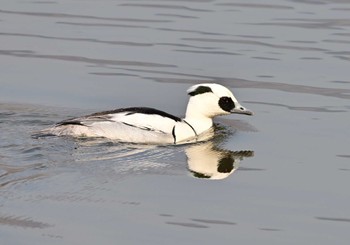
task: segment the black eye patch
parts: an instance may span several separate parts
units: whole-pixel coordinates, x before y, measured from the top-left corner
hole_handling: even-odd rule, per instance
[[[204,86],[200,86],[195,89],[195,90],[188,93],[190,96],[194,96],[200,94],[206,93],[208,92],[212,92],[212,89],[210,87]]]
[[[222,97],[219,99],[219,103],[218,103],[220,107],[221,108],[225,111],[229,112],[233,109],[235,108],[235,104],[231,98],[229,97]]]

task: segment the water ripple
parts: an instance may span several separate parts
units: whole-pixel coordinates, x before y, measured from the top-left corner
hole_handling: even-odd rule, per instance
[[[311,29],[327,29],[342,30],[344,26],[345,27],[346,27],[350,26],[350,19],[338,18],[340,19],[320,19],[312,18],[308,19],[302,18],[277,18],[270,22],[248,23],[246,24],[259,25],[266,25],[277,26],[294,27]]]
[[[345,99],[350,99],[350,89],[330,88],[317,87],[313,86],[301,85],[273,82],[257,81],[235,78],[212,77],[206,76],[198,76],[198,78],[203,78],[194,80],[178,78],[160,77],[146,77],[158,82],[173,83],[183,83],[190,84],[196,82],[201,82],[216,81],[220,83],[229,87],[232,86],[236,88],[245,88],[266,89],[282,91],[287,92],[306,94],[312,94],[333,97]]]
[[[317,112],[334,113],[345,112],[349,112],[346,110],[344,110],[330,109],[326,107],[314,107],[296,106],[291,106],[275,103],[258,102],[250,101],[245,101],[245,103],[253,104],[266,105],[270,105],[275,106],[282,107],[286,108],[290,110],[302,111]]]
[[[316,217],[316,219],[321,220],[328,221],[343,222],[350,222],[350,218],[346,218],[330,217]]]
[[[318,51],[316,52],[323,51],[329,51],[326,49],[318,48],[314,47],[296,46],[286,45],[274,44],[263,42],[248,40],[242,40],[226,39],[222,39],[196,38],[182,38],[182,40],[187,41],[217,43],[232,43],[249,45],[258,46],[268,47],[278,49],[294,50],[303,51]]]
[[[133,46],[137,46],[144,47],[153,46],[153,44],[149,43],[140,43],[128,41],[129,42],[121,41],[109,41],[101,40],[90,38],[77,38],[59,37],[49,36],[34,34],[14,33],[6,33],[2,32],[1,31],[0,36],[13,36],[20,37],[39,38],[43,39],[62,40],[67,41],[84,42],[99,43],[115,45]]]
[[[229,6],[242,8],[259,8],[274,9],[285,10],[294,9],[294,7],[285,5],[271,4],[267,4],[249,3],[219,3],[215,5],[222,6]]]
[[[140,7],[144,8],[161,9],[166,9],[177,10],[186,11],[203,12],[214,12],[211,10],[205,9],[193,8],[185,6],[179,5],[172,5],[154,4],[146,4],[130,3],[126,3],[124,4],[119,4],[119,6],[128,7]]]
[[[148,19],[127,18],[120,18],[106,17],[102,17],[86,15],[78,15],[62,13],[46,12],[34,12],[16,11],[6,10],[0,9],[0,13],[7,14],[23,15],[32,16],[42,17],[57,18],[66,18],[83,19],[104,20],[112,21],[129,22],[151,23],[166,23],[173,22],[170,20]]]
[[[34,58],[45,59],[60,60],[72,62],[77,62],[93,64],[100,65],[108,65],[127,66],[131,66],[152,67],[177,67],[174,65],[165,64],[146,62],[130,61],[114,60],[100,59],[69,55],[55,55],[41,54],[37,54],[30,50],[0,50],[0,55],[4,55],[9,56],[27,58]]]
[[[63,21],[59,21],[54,23],[58,24],[76,26],[96,27],[112,27],[129,28],[149,28],[149,26],[141,25],[120,24],[102,23],[95,23],[88,22],[90,23],[84,22],[73,22]]]
[[[32,218],[24,216],[19,216],[5,215],[1,215],[0,213],[0,224],[3,225],[13,226],[17,227],[26,228],[37,228],[41,229],[51,227],[52,225],[42,222],[33,220]]]

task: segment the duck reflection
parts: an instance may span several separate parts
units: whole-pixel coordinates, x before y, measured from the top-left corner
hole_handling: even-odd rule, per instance
[[[254,156],[254,152],[250,150],[236,151],[225,149],[225,142],[233,139],[235,131],[231,128],[216,124],[213,128],[192,141],[181,145],[163,145],[165,146],[154,145],[130,144],[111,141],[107,141],[103,138],[89,139],[80,138],[73,141],[68,139],[60,144],[65,145],[62,151],[66,152],[71,149],[72,154],[53,154],[52,150],[59,147],[53,147],[47,148],[48,152],[42,154],[52,156],[54,162],[59,162],[61,167],[71,168],[73,167],[83,173],[92,173],[95,177],[104,179],[108,176],[112,179],[126,178],[138,175],[182,175],[190,173],[191,177],[217,180],[226,178],[238,169],[240,162],[245,158]],[[51,144],[56,145],[63,140],[62,138],[53,138]],[[42,147],[46,149],[46,144]]]
[[[232,151],[219,148],[212,140],[208,142],[202,143],[190,146],[185,151],[187,158],[188,168],[193,177],[199,178],[214,179],[218,180],[226,178],[238,169],[240,161],[247,157],[252,157],[254,154],[254,152],[249,150],[241,151]]]

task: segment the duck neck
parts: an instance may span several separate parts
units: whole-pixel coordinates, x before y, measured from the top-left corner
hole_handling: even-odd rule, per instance
[[[199,112],[192,110],[188,106],[186,113],[186,117],[185,115],[184,121],[192,127],[196,133],[198,135],[202,133],[212,127],[213,123],[212,118],[206,116]]]
[[[208,118],[202,118],[204,119],[189,117],[191,118],[186,117],[184,120],[193,130],[196,134],[197,136],[202,133],[206,131],[212,127],[213,123],[212,119]]]

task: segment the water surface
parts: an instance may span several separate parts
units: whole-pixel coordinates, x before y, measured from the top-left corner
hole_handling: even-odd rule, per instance
[[[50,1],[5,1],[0,6],[0,234],[3,244],[109,244],[117,242],[123,244],[210,244],[214,243],[275,244],[345,244],[350,224],[349,165],[349,99],[350,23],[348,2],[332,0],[248,1],[197,0],[187,1]],[[184,91],[193,83],[215,81],[232,89],[242,104],[256,112],[254,117],[230,116],[216,120],[217,137],[205,143],[162,147],[116,143],[105,140],[91,140],[64,138],[32,138],[32,133],[67,118],[126,106],[151,106],[183,117],[188,97]]]

